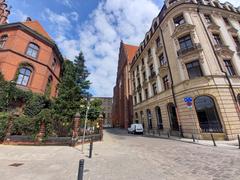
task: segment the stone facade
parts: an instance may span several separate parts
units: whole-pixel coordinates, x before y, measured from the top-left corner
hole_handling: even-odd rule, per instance
[[[113,100],[113,108],[112,112],[113,116],[113,127],[117,127],[126,128],[131,124],[133,115],[132,112],[133,104],[132,106],[131,87],[130,78],[129,74],[130,68],[130,64],[135,54],[138,47],[136,46],[129,45],[122,42],[121,41],[119,52],[118,68],[117,73],[116,86],[115,84],[113,95],[114,93]]]
[[[130,72],[132,83],[132,90],[134,105],[134,118],[144,124],[145,129],[156,129],[174,134],[180,134],[186,137],[196,136],[203,139],[208,139],[211,132],[219,139],[235,139],[240,132],[239,104],[240,82],[240,45],[239,40],[240,30],[240,9],[235,8],[229,3],[222,4],[217,0],[166,0],[164,6],[159,14],[153,21],[151,28],[146,34],[145,38],[141,44],[133,59]],[[188,108],[183,98],[192,97],[192,108]]]
[[[0,25],[0,70],[4,77],[8,81],[15,81],[18,87],[25,90],[30,90],[36,93],[42,94],[47,93],[51,97],[57,96],[57,85],[60,81],[59,78],[61,73],[63,58],[57,46],[48,34],[39,23],[38,21],[32,21],[29,17],[26,22],[5,24]]]

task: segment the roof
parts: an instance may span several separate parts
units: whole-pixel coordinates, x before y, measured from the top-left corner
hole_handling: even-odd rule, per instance
[[[126,52],[128,59],[129,62],[132,62],[134,56],[135,56],[137,49],[138,51],[138,46],[137,46],[126,44],[123,43],[123,46]]]
[[[34,21],[26,21],[21,23],[35,31],[36,32],[50,40],[52,40],[52,39],[49,34],[45,31],[41,24],[36,20]]]

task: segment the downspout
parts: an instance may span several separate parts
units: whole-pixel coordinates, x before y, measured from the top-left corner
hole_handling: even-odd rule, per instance
[[[174,84],[173,79],[172,72],[170,67],[168,54],[166,50],[165,41],[163,36],[163,32],[161,27],[160,26],[161,35],[163,43],[163,46],[164,52],[166,56],[167,64],[169,68],[169,70],[171,81],[171,89],[173,97],[173,99],[175,107],[177,118],[177,119],[179,122],[179,134],[181,137],[185,137],[183,135],[181,123],[179,114],[178,109],[176,98],[176,96],[174,88]]]
[[[224,73],[225,76],[229,85],[231,91],[235,102],[237,106],[237,112],[239,112],[240,110],[239,101],[238,103],[237,97],[235,93],[231,82],[228,75],[227,74],[223,69],[221,65],[220,60],[215,50],[213,49],[215,49],[210,37],[210,36],[206,27],[204,24],[204,23],[200,14],[200,4],[198,4],[198,6],[197,11],[202,24],[204,28],[205,32],[207,35],[209,41],[214,53],[215,57],[217,60],[217,62],[222,73]]]

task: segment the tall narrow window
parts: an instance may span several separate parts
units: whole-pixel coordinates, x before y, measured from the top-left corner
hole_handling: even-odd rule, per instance
[[[146,72],[144,70],[143,75],[143,81],[146,81],[147,80],[146,76]]]
[[[4,48],[4,46],[8,38],[8,35],[2,35],[0,39],[0,48]]]
[[[178,39],[181,50],[187,50],[192,48],[193,47],[193,43],[190,35],[188,35],[183,37],[182,37]]]
[[[152,119],[151,110],[147,109],[147,113],[148,127],[150,129],[152,129]]]
[[[145,98],[147,101],[148,97],[148,89],[146,87],[145,92]]]
[[[155,74],[154,67],[152,63],[149,67],[151,76]]]
[[[178,16],[173,19],[175,26],[178,26],[186,23],[185,19],[184,18],[183,14],[182,14]]]
[[[37,58],[39,51],[39,46],[33,43],[30,43],[28,46],[26,53],[26,55],[27,55],[33,58]]]
[[[156,118],[157,116],[158,129],[163,129],[163,122],[162,117],[161,110],[159,106],[157,106],[156,108],[155,106]]]
[[[227,73],[229,76],[233,76],[236,75],[234,69],[232,65],[231,60],[224,60],[225,68],[226,66]]]
[[[139,101],[142,102],[142,94],[143,93],[139,92]]]
[[[168,80],[168,75],[162,78],[164,86],[165,91],[166,90],[170,88],[169,79]]]
[[[30,78],[32,72],[30,68],[26,67],[21,67],[19,70],[16,83],[17,85],[26,86],[28,85]]]
[[[219,34],[213,33],[213,37],[215,45],[223,45],[221,38]]]
[[[160,38],[159,36],[156,40],[156,44],[157,48],[160,48],[161,45]]]
[[[141,62],[142,62],[142,66],[144,66],[144,59],[142,59]]]
[[[201,77],[203,75],[202,72],[200,65],[198,60],[196,60],[194,61],[186,64],[186,65],[189,77],[191,79],[198,77]]]
[[[157,84],[155,83],[152,84],[153,95],[156,95],[157,93]]]
[[[163,66],[167,64],[167,63],[166,59],[165,59],[163,54],[162,53],[159,57],[160,66]]]
[[[151,57],[152,56],[150,47],[148,50],[148,57]]]

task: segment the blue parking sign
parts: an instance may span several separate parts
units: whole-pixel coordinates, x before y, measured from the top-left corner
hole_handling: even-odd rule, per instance
[[[185,97],[184,100],[184,102],[188,103],[186,102],[192,102],[192,97]]]

